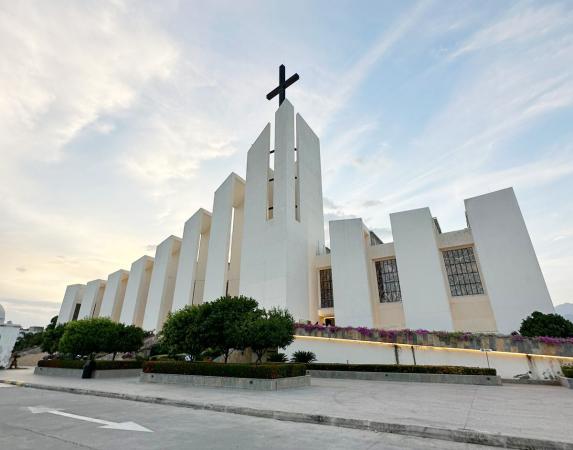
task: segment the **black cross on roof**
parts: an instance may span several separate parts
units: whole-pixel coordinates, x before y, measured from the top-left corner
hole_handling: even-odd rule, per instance
[[[278,94],[279,96],[279,107],[285,99],[286,95],[286,89],[293,84],[299,79],[299,75],[296,73],[287,80],[285,80],[285,66],[280,64],[279,71],[279,84],[277,87],[267,94],[266,99],[270,100]]]

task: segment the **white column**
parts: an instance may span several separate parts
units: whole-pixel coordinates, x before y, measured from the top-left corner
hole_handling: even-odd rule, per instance
[[[369,234],[361,219],[348,219],[344,220],[329,221],[331,249],[331,263],[335,320],[337,326],[374,327],[374,318],[368,277],[369,269],[369,261],[367,249]]]
[[[125,270],[118,270],[108,276],[100,310],[99,317],[106,317],[115,322],[119,321],[120,316],[124,300],[129,274],[129,272]]]
[[[119,321],[127,325],[135,325],[141,327],[143,323],[143,319],[145,311],[154,261],[152,257],[148,256],[144,256],[132,263],[126,289],[124,302]]]
[[[499,332],[508,333],[519,329],[522,320],[534,311],[553,313],[554,308],[529,235],[514,192],[512,188],[505,189],[465,200],[467,219],[473,235],[476,251],[484,278],[486,293],[489,297]]]
[[[144,330],[151,330],[160,331],[169,311],[171,310],[181,243],[181,239],[174,236],[170,236],[161,243],[157,248],[155,256],[154,266],[152,272],[146,309],[143,324]]]
[[[106,284],[105,280],[98,279],[88,282],[86,285],[82,299],[81,306],[78,317],[80,319],[98,317]]]
[[[229,256],[232,237],[233,245],[240,244],[242,237],[242,227],[233,228],[233,208],[242,206],[244,197],[244,180],[233,172],[221,185],[215,193],[213,207],[205,281],[204,300],[211,301],[226,294],[229,269]]]
[[[435,226],[429,208],[422,208],[403,212],[394,213],[390,215],[397,265],[405,316],[405,323],[407,328],[452,331],[453,325],[445,276],[442,269],[442,255],[438,248]]]
[[[81,301],[85,287],[85,285],[79,284],[75,284],[67,286],[63,300],[58,317],[57,324],[64,324],[72,320],[75,309],[77,304],[81,303]]]
[[[200,302],[194,301],[194,294],[197,289],[196,285],[198,280],[204,280],[205,276],[205,267],[203,264],[201,273],[199,262],[202,258],[205,259],[208,255],[208,245],[210,234],[211,215],[207,210],[200,209],[185,223],[178,266],[173,300],[172,311],[176,311],[188,305]],[[199,253],[205,253],[203,256]]]

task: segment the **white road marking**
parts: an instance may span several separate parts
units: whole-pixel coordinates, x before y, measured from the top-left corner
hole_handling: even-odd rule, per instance
[[[153,432],[153,431],[133,422],[123,422],[119,423],[73,414],[64,412],[58,409],[44,407],[42,406],[38,406],[36,407],[28,407],[29,411],[34,414],[47,413],[69,418],[91,422],[104,425],[98,428],[123,430],[128,431]]]

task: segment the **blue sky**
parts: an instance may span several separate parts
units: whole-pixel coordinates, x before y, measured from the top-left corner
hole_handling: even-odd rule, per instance
[[[264,97],[277,83],[278,64],[285,63],[288,75],[298,71],[302,79],[289,89],[287,96],[321,138],[326,218],[360,217],[385,240],[391,240],[389,213],[428,205],[445,231],[465,227],[463,199],[513,185],[555,304],[573,300],[573,125],[573,6],[572,2],[428,1],[275,1],[45,2],[0,0],[0,16],[0,298],[9,319],[26,325],[45,324],[57,312],[66,284],[83,283],[128,266],[170,234],[181,235],[184,222],[199,206],[211,210],[213,192],[232,170],[244,176],[247,150],[278,106]]]

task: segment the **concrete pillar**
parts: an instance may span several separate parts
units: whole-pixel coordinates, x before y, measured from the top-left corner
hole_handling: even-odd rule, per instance
[[[331,260],[333,291],[335,322],[337,326],[374,327],[374,318],[369,278],[369,266],[370,261],[368,255],[369,235],[368,229],[364,225],[361,219],[347,219],[343,220],[330,221],[329,225],[331,249]]]
[[[98,279],[88,282],[86,285],[82,299],[78,318],[83,319],[87,318],[98,317],[102,302],[106,284],[105,280]]]
[[[152,271],[153,269],[154,259],[148,256],[144,256],[132,263],[126,289],[124,302],[119,321],[127,325],[135,325],[141,327],[143,323],[143,319],[146,307]]]
[[[63,300],[58,317],[57,324],[64,324],[72,320],[73,316],[78,304],[81,304],[81,300],[85,289],[85,285],[79,284],[75,284],[67,286]]]
[[[240,268],[240,252],[242,240],[242,221],[243,215],[242,211],[244,199],[244,190],[245,180],[232,172],[215,193],[213,207],[205,280],[204,301],[210,301],[227,294],[232,295],[237,294],[228,290],[229,273],[231,264],[235,272],[234,277],[238,279]],[[233,261],[229,261],[230,251],[231,245],[236,254],[231,253]]]
[[[181,244],[181,239],[174,236],[170,236],[161,243],[157,248],[151,278],[145,315],[143,322],[143,329],[150,330],[160,331],[169,311],[171,311]]]
[[[173,300],[172,311],[176,311],[188,305],[201,303],[202,299],[202,286],[197,286],[198,283],[204,283],[205,277],[205,265],[208,255],[208,248],[210,236],[211,214],[204,209],[200,209],[185,223],[178,266]]]
[[[99,317],[109,317],[113,322],[118,322],[120,317],[125,295],[129,274],[129,272],[125,270],[118,270],[108,276],[100,310]]]
[[[465,200],[466,214],[473,237],[485,284],[486,293],[489,297],[499,333],[509,333],[519,329],[522,320],[534,311],[553,313],[554,308],[529,235],[514,192],[512,187]]]
[[[391,214],[390,217],[403,303],[406,327],[412,329],[421,329],[453,331],[453,326],[445,275],[442,269],[442,263],[443,259],[438,247],[435,224],[428,207]]]

